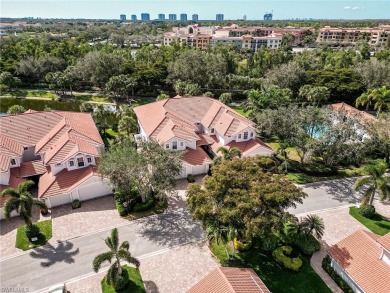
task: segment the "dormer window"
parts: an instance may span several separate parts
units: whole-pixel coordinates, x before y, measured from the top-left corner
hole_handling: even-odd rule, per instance
[[[77,158],[77,161],[78,167],[83,167],[85,165],[84,162],[83,158]]]
[[[244,140],[248,139],[248,132],[244,132]]]
[[[215,129],[213,128],[211,128],[210,131],[211,134],[214,134],[215,133]]]
[[[169,149],[170,145],[169,147],[169,144],[165,144],[165,148],[168,149]]]
[[[91,156],[87,156],[87,163],[92,163],[92,159]]]
[[[16,165],[16,160],[15,159],[11,159],[10,163],[12,164],[10,165]]]
[[[74,166],[74,160],[70,160],[69,162],[69,166],[72,167]]]
[[[24,150],[28,150],[28,147],[24,146],[23,149]]]
[[[175,142],[172,142],[172,149],[176,150],[177,148],[177,141],[173,141]]]

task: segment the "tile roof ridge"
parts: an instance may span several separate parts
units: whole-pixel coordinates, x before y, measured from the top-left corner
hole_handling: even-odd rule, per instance
[[[9,148],[10,147],[5,146],[5,144],[1,143],[4,141],[2,141],[3,139],[8,140],[21,146],[19,147],[23,147],[16,141],[1,133],[0,136],[0,146],[6,149],[12,153],[17,155],[21,155],[17,153]]]
[[[51,160],[70,140],[69,135],[70,128],[69,130],[68,128],[67,132],[64,133],[58,141],[56,145],[54,147],[56,148],[51,147],[48,151],[45,152],[47,153],[51,150],[53,150],[54,153],[49,157],[49,159],[45,156],[44,155],[45,162],[44,162],[45,164]],[[57,148],[57,150],[54,149]]]
[[[164,117],[158,124],[154,129],[149,136],[150,136],[150,137],[154,135],[155,132],[165,120],[168,120],[167,123],[171,121],[173,123],[170,118],[165,115],[166,114],[165,112]],[[158,135],[157,133],[156,135]]]
[[[232,293],[235,293],[236,292],[230,282],[226,276],[224,272],[223,272],[221,267],[217,267],[216,269],[228,286]]]
[[[36,146],[35,153],[37,153],[52,139],[66,126],[67,126],[65,119],[64,118],[60,120],[59,123],[54,126],[41,140],[37,142]],[[58,127],[58,129],[54,134],[50,135],[53,130],[54,132]],[[38,150],[37,148],[38,145]],[[44,142],[45,141],[47,142]],[[40,145],[41,144],[43,145]]]
[[[233,122],[234,122],[235,118],[232,118],[230,122],[223,135],[227,135],[226,134],[228,131]]]
[[[166,109],[164,108],[166,112],[165,115],[167,114],[167,113],[172,115],[176,117],[177,119],[187,122],[189,124],[193,124],[193,122],[189,120],[177,113],[169,109]]]
[[[38,197],[40,198],[44,196],[44,195],[54,183],[56,178],[52,173],[53,172],[48,172],[44,174],[40,177],[42,177],[46,175],[47,176],[51,176],[49,177],[51,181],[49,185],[47,186],[46,187],[42,193],[40,195],[39,192],[40,194],[39,190],[40,191],[38,188]],[[38,187],[43,185],[41,184],[40,183]],[[60,171],[60,174],[62,171],[64,170]]]
[[[81,169],[82,170],[78,169],[81,171],[77,179],[78,179],[76,182],[67,189],[67,192],[71,192],[75,188],[84,182],[91,177],[97,174],[97,172],[96,174],[92,165],[90,165],[86,167]],[[67,172],[69,172],[76,171],[74,170],[70,171]]]

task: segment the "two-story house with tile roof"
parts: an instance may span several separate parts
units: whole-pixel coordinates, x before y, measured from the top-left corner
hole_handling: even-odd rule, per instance
[[[33,179],[38,185],[38,197],[44,199],[49,208],[68,203],[75,199],[86,200],[111,193],[111,188],[106,180],[101,179],[96,172],[96,159],[103,148],[104,144],[90,114],[60,111],[38,112],[30,110],[22,114],[4,116],[0,117],[0,190],[10,187],[16,188],[18,184],[27,179]],[[6,199],[2,198],[1,203],[2,209]],[[3,217],[1,208],[1,217]]]
[[[183,178],[190,174],[194,175],[207,173],[212,162],[212,158],[218,155],[217,151],[220,146],[228,148],[237,147],[241,152],[243,156],[270,155],[274,153],[272,149],[256,137],[255,124],[251,121],[240,115],[224,104],[214,99],[203,96],[191,97],[186,97],[176,96],[176,97],[140,106],[134,108],[138,121],[140,133],[135,138],[147,140],[153,139],[160,143],[166,149],[172,151],[184,151],[182,159],[183,165],[181,176]]]

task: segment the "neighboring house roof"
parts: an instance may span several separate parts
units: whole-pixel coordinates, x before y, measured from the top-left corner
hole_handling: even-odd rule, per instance
[[[377,242],[381,245],[387,250],[390,252],[390,233],[387,233],[387,234],[377,239]]]
[[[203,96],[187,97],[176,96],[176,97],[144,105],[136,107],[134,109],[140,124],[148,137],[155,138],[160,142],[164,143],[174,137],[192,141],[201,139],[195,132],[197,130],[196,123],[201,123],[207,128],[211,127],[216,129],[221,135],[233,135],[249,127],[253,129],[255,126],[253,122],[234,112],[231,108],[220,102],[214,99]]]
[[[213,162],[212,161],[205,151],[200,147],[199,146],[195,148],[197,149],[195,150],[188,148],[186,149],[182,158],[183,161],[189,164],[194,166],[199,165],[210,164]]]
[[[381,244],[381,241],[387,245],[389,240],[389,234],[382,237],[367,231],[359,230],[331,247],[327,250],[329,254],[345,271],[366,293],[386,292],[390,292],[390,266],[380,259],[383,251]]]
[[[211,148],[216,155],[218,155],[217,151],[220,147],[224,147],[228,149],[235,147],[239,149],[241,153],[242,156],[247,156],[259,154],[270,154],[274,153],[274,150],[267,145],[261,141],[257,139],[251,139],[247,141],[238,142],[234,141],[231,142],[226,145],[221,144],[214,136],[210,137],[212,138],[214,142],[211,146]]]
[[[52,173],[46,173],[40,177],[38,192],[38,198],[48,197],[70,192],[76,187],[90,178],[94,176],[98,176],[98,174],[95,167],[90,166],[83,168],[70,171],[69,172],[66,168],[54,176]]]
[[[4,185],[0,184],[0,193],[7,188],[12,188],[17,189],[19,184],[24,182],[26,179],[18,177],[19,173],[17,172],[20,171],[16,168],[12,168],[8,185]],[[4,197],[0,197],[0,208],[2,208],[6,202],[10,197],[11,196],[7,195]]]
[[[199,282],[189,290],[188,289],[187,293],[255,293],[271,293],[262,281],[253,270],[254,269],[246,268],[219,267],[215,269]]]
[[[360,117],[367,120],[376,120],[375,116],[372,115],[364,111],[361,111],[352,106],[349,105],[343,102],[342,103],[338,103],[332,104],[330,106],[333,110],[338,111],[344,111],[347,115],[354,116],[358,118]]]
[[[89,113],[84,113],[57,111],[48,111],[40,112],[30,110],[21,114],[2,116],[0,118],[0,171],[7,171],[9,167],[9,162],[12,157],[21,156],[23,152],[23,146],[30,146],[35,145],[35,152],[41,154],[46,154],[45,159],[46,163],[50,161],[56,162],[65,159],[79,151],[89,153],[92,155],[98,155],[98,147],[103,146],[104,144],[93,120]]]

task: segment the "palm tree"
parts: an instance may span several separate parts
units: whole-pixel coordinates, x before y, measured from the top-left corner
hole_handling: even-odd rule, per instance
[[[368,91],[360,95],[356,100],[356,107],[359,107],[361,105],[366,105],[366,111],[368,111],[369,107],[370,106],[372,101],[372,97],[371,92],[372,94],[372,89],[369,89]]]
[[[354,186],[354,191],[359,191],[363,189],[363,187],[367,187],[363,192],[363,204],[368,204],[372,205],[373,203],[374,197],[377,191],[379,191],[380,199],[382,201],[390,197],[390,176],[385,176],[386,170],[386,164],[381,164],[379,165],[369,165],[364,168],[364,170],[367,174],[367,176],[364,176],[357,179]]]
[[[357,106],[361,105],[368,104],[372,101],[373,102],[375,102],[374,107],[375,110],[377,110],[377,117],[379,117],[379,115],[383,107],[387,105],[390,105],[390,90],[385,87],[387,86],[383,86],[383,87],[369,90],[368,92],[363,94],[356,100],[356,104]]]
[[[309,214],[300,222],[300,224],[302,231],[306,234],[310,234],[315,235],[317,239],[321,239],[324,233],[325,227],[324,223],[322,218],[317,215],[313,215]]]
[[[222,153],[223,159],[226,160],[231,160],[234,158],[239,157],[240,159],[241,155],[241,151],[236,147],[233,147],[229,149],[228,149],[225,147],[220,147],[217,149],[217,153]]]
[[[117,277],[122,275],[122,268],[119,260],[123,260],[133,264],[139,269],[140,264],[139,260],[131,256],[129,249],[130,246],[128,241],[124,241],[119,247],[119,242],[118,231],[115,227],[111,232],[111,237],[107,237],[105,240],[106,245],[110,248],[110,251],[105,252],[98,255],[94,258],[93,263],[93,271],[98,272],[102,264],[106,261],[111,262],[113,258],[115,259],[114,263],[110,267],[107,272],[106,276],[107,284],[113,286],[115,289]]]
[[[6,219],[10,219],[12,211],[16,211],[25,222],[27,226],[32,225],[32,219],[31,221],[32,213],[32,209],[33,205],[39,206],[39,207],[47,209],[47,207],[44,201],[33,198],[31,194],[28,190],[28,188],[35,184],[32,180],[28,180],[20,184],[19,184],[17,189],[12,188],[8,188],[2,191],[1,197],[10,196],[10,197],[6,202],[4,206],[4,214]]]
[[[220,223],[216,222],[213,222],[207,229],[207,238],[210,242],[215,241],[218,245],[220,242],[224,243],[225,252],[227,256],[228,260],[230,257],[227,246],[230,237],[229,228],[228,228]]]

